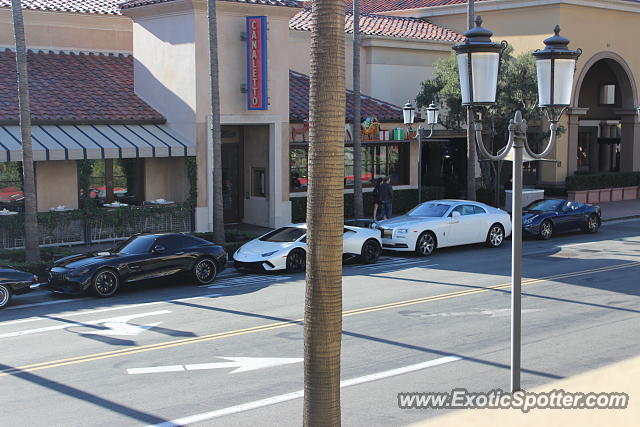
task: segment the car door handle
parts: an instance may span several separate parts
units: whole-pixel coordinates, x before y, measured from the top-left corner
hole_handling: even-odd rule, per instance
[[[181,251],[180,252],[176,252],[176,255],[182,255],[186,252]]]
[[[128,267],[132,270],[140,270],[141,267],[137,265],[130,265],[130,267]]]
[[[460,222],[456,220],[452,220],[451,219],[450,224],[455,224]]]

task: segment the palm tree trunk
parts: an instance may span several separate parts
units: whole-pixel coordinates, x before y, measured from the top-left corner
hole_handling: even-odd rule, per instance
[[[208,0],[208,20],[210,63],[210,84],[212,120],[211,121],[212,129],[213,159],[208,159],[208,161],[213,160],[213,188],[209,190],[209,197],[213,197],[213,235],[215,243],[224,243],[225,239],[223,209],[222,186],[221,135],[220,112],[219,81],[218,53],[217,32],[216,0]]]
[[[475,136],[472,128],[473,118],[473,114],[471,108],[467,108],[467,143],[468,147],[467,168],[467,186],[466,196],[468,200],[476,201],[475,169],[476,167],[476,155]],[[467,16],[468,24],[468,29],[470,30],[474,28],[475,11],[474,10],[474,0],[468,0]]]
[[[359,23],[360,19],[359,6],[359,0],[353,0],[353,93],[354,99],[353,104],[354,108],[353,113],[353,163],[354,185],[354,194],[353,198],[354,214],[356,218],[364,218],[363,205],[362,180],[361,182],[362,170],[361,134],[360,130],[361,114],[360,79],[360,32]]]
[[[39,236],[37,218],[37,207],[31,132],[31,128],[27,63],[27,57],[24,25],[20,0],[12,0],[11,5],[16,47],[16,58],[18,77],[18,89],[19,111],[23,157],[23,187],[25,207],[25,258],[27,262],[40,262]]]
[[[342,316],[342,269],[343,223],[344,127],[345,119],[344,4],[342,0],[316,0],[313,4],[311,50],[309,177],[307,212],[308,232],[307,277],[304,334],[304,397],[303,424],[308,427],[314,426],[331,427],[340,425],[340,361]]]

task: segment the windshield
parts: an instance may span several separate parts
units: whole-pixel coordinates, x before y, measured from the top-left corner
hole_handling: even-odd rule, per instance
[[[294,227],[282,227],[271,232],[259,238],[261,241],[278,242],[293,242],[297,240],[301,237],[306,234],[306,230],[302,228]]]
[[[446,204],[432,203],[424,203],[419,205],[406,214],[410,216],[433,217],[442,217],[447,212],[451,205]]]
[[[132,254],[140,254],[149,253],[152,245],[155,240],[155,236],[149,235],[144,236],[134,236],[125,241],[118,245],[114,248],[113,252],[117,253]]]
[[[534,202],[527,206],[526,210],[545,211],[556,211],[560,208],[564,201],[558,200],[539,200]]]

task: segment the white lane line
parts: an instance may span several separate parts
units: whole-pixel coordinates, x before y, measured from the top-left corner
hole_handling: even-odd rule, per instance
[[[212,298],[222,296],[222,294],[216,293],[211,294],[201,295],[200,296],[166,300],[143,303],[106,308],[102,309],[90,310],[60,315],[60,319],[64,319],[72,317],[107,312],[126,309],[130,309],[144,307],[161,304],[177,302],[182,302],[206,298]],[[17,324],[27,323],[46,320],[53,320],[49,317],[43,317],[39,316],[29,318],[10,321],[0,322],[0,326],[7,326]],[[27,307],[25,306],[17,306],[16,308]],[[80,301],[78,300],[69,300],[72,301]],[[64,301],[55,301],[58,302],[65,302]]]
[[[380,268],[385,267],[406,267],[413,266],[426,267],[430,267],[440,265],[438,264],[421,264],[425,261],[416,261],[412,262],[397,263],[389,264],[378,264],[368,265],[359,267],[355,267],[358,269],[362,269],[367,270]]]
[[[161,373],[159,372],[176,372],[185,370],[184,365],[171,365],[169,366],[152,367],[138,368],[134,368],[128,369],[128,373],[133,375],[134,374]]]
[[[194,415],[153,425],[152,427],[173,427],[182,426],[211,419],[272,405],[301,398],[304,394],[303,389],[295,392],[274,396],[268,398],[246,403],[204,413]],[[453,356],[448,356],[408,366],[372,374],[347,380],[341,381],[340,387],[343,388],[391,377],[408,373],[452,362],[463,359],[461,357]]]
[[[108,323],[112,322],[117,323],[126,323],[126,321],[136,318],[171,313],[169,310],[158,310],[160,311],[149,312],[117,317],[83,322],[77,322],[65,323],[52,326],[23,330],[0,334],[0,339],[33,334],[58,330],[60,330],[72,327],[81,327],[94,325],[98,325],[102,323]]]
[[[69,302],[82,301],[90,299],[91,298],[79,298],[77,299],[68,299],[49,301],[44,302],[27,304],[8,307],[6,310],[13,310],[23,308],[27,308],[41,306],[56,304],[64,303]]]

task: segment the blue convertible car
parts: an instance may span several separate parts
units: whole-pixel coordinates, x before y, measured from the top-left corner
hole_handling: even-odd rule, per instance
[[[554,233],[580,229],[587,233],[593,233],[597,232],[601,224],[601,211],[599,206],[558,199],[549,199],[545,200],[538,200],[523,208],[522,224],[523,230],[523,234],[535,236],[545,240],[550,239]]]

